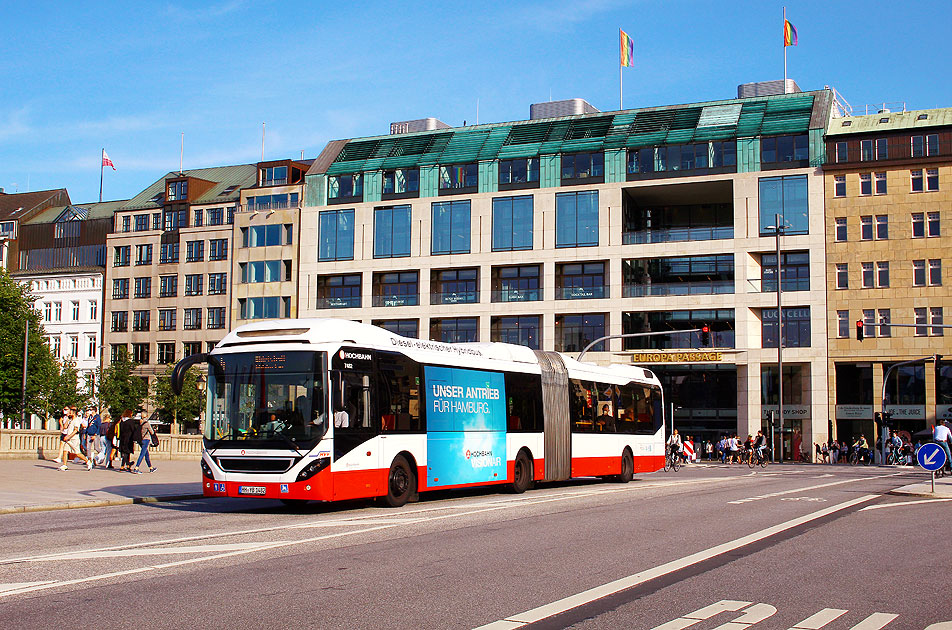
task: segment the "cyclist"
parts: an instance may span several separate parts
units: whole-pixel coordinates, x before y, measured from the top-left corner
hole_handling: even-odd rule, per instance
[[[669,438],[667,442],[668,451],[672,458],[676,457],[680,457],[682,446],[682,441],[677,429],[674,429],[672,434]]]
[[[765,459],[764,451],[766,447],[766,438],[761,430],[757,432],[757,436],[754,441],[753,446],[755,453],[756,457],[760,460]]]
[[[933,440],[945,451],[946,457],[946,468],[952,471],[952,451],[950,451],[950,442],[952,442],[952,433],[946,423],[946,419],[939,419],[933,431]]]
[[[857,451],[860,461],[866,460],[865,463],[869,465],[869,450],[868,443],[864,435],[862,433],[853,445],[853,448]]]
[[[903,463],[902,457],[903,445],[902,439],[895,431],[891,431],[891,434],[889,442],[893,453],[893,461],[898,464]]]

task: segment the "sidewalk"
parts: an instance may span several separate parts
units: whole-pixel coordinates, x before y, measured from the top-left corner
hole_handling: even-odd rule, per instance
[[[201,469],[198,461],[153,461],[158,469],[155,473],[132,474],[98,467],[90,471],[78,463],[69,465],[69,471],[60,471],[54,461],[35,460],[0,460],[0,476],[5,482],[0,488],[0,514],[86,507],[96,507],[137,503],[177,500],[201,497]]]
[[[952,498],[952,477],[947,476],[935,479],[935,493],[932,492],[931,474],[916,468],[915,470],[919,472],[923,480],[917,483],[898,488],[890,492],[890,494],[897,495],[905,495],[947,499]]]

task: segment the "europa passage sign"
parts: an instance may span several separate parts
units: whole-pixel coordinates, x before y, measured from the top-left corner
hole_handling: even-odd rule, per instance
[[[507,473],[506,450],[506,434],[505,383],[503,374],[464,369],[427,366],[424,371],[425,381],[425,401],[427,412],[427,483],[429,487],[465,484],[504,480]]]

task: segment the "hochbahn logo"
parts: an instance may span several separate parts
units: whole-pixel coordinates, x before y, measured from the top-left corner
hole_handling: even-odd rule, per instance
[[[493,452],[490,450],[481,450],[471,451],[470,449],[466,449],[465,454],[466,459],[470,461],[473,468],[479,468],[499,466],[501,465],[501,457],[493,457]]]
[[[366,353],[352,352],[346,351],[342,349],[339,353],[339,357],[343,360],[349,360],[370,361],[373,357],[371,355]]]

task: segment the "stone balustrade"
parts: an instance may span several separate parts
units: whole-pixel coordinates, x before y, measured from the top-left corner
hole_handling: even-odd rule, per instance
[[[60,431],[1,429],[0,434],[0,459],[53,459],[59,451]],[[197,460],[201,457],[202,437],[197,435],[179,435],[159,434],[159,443],[150,447],[150,457],[159,460]]]

